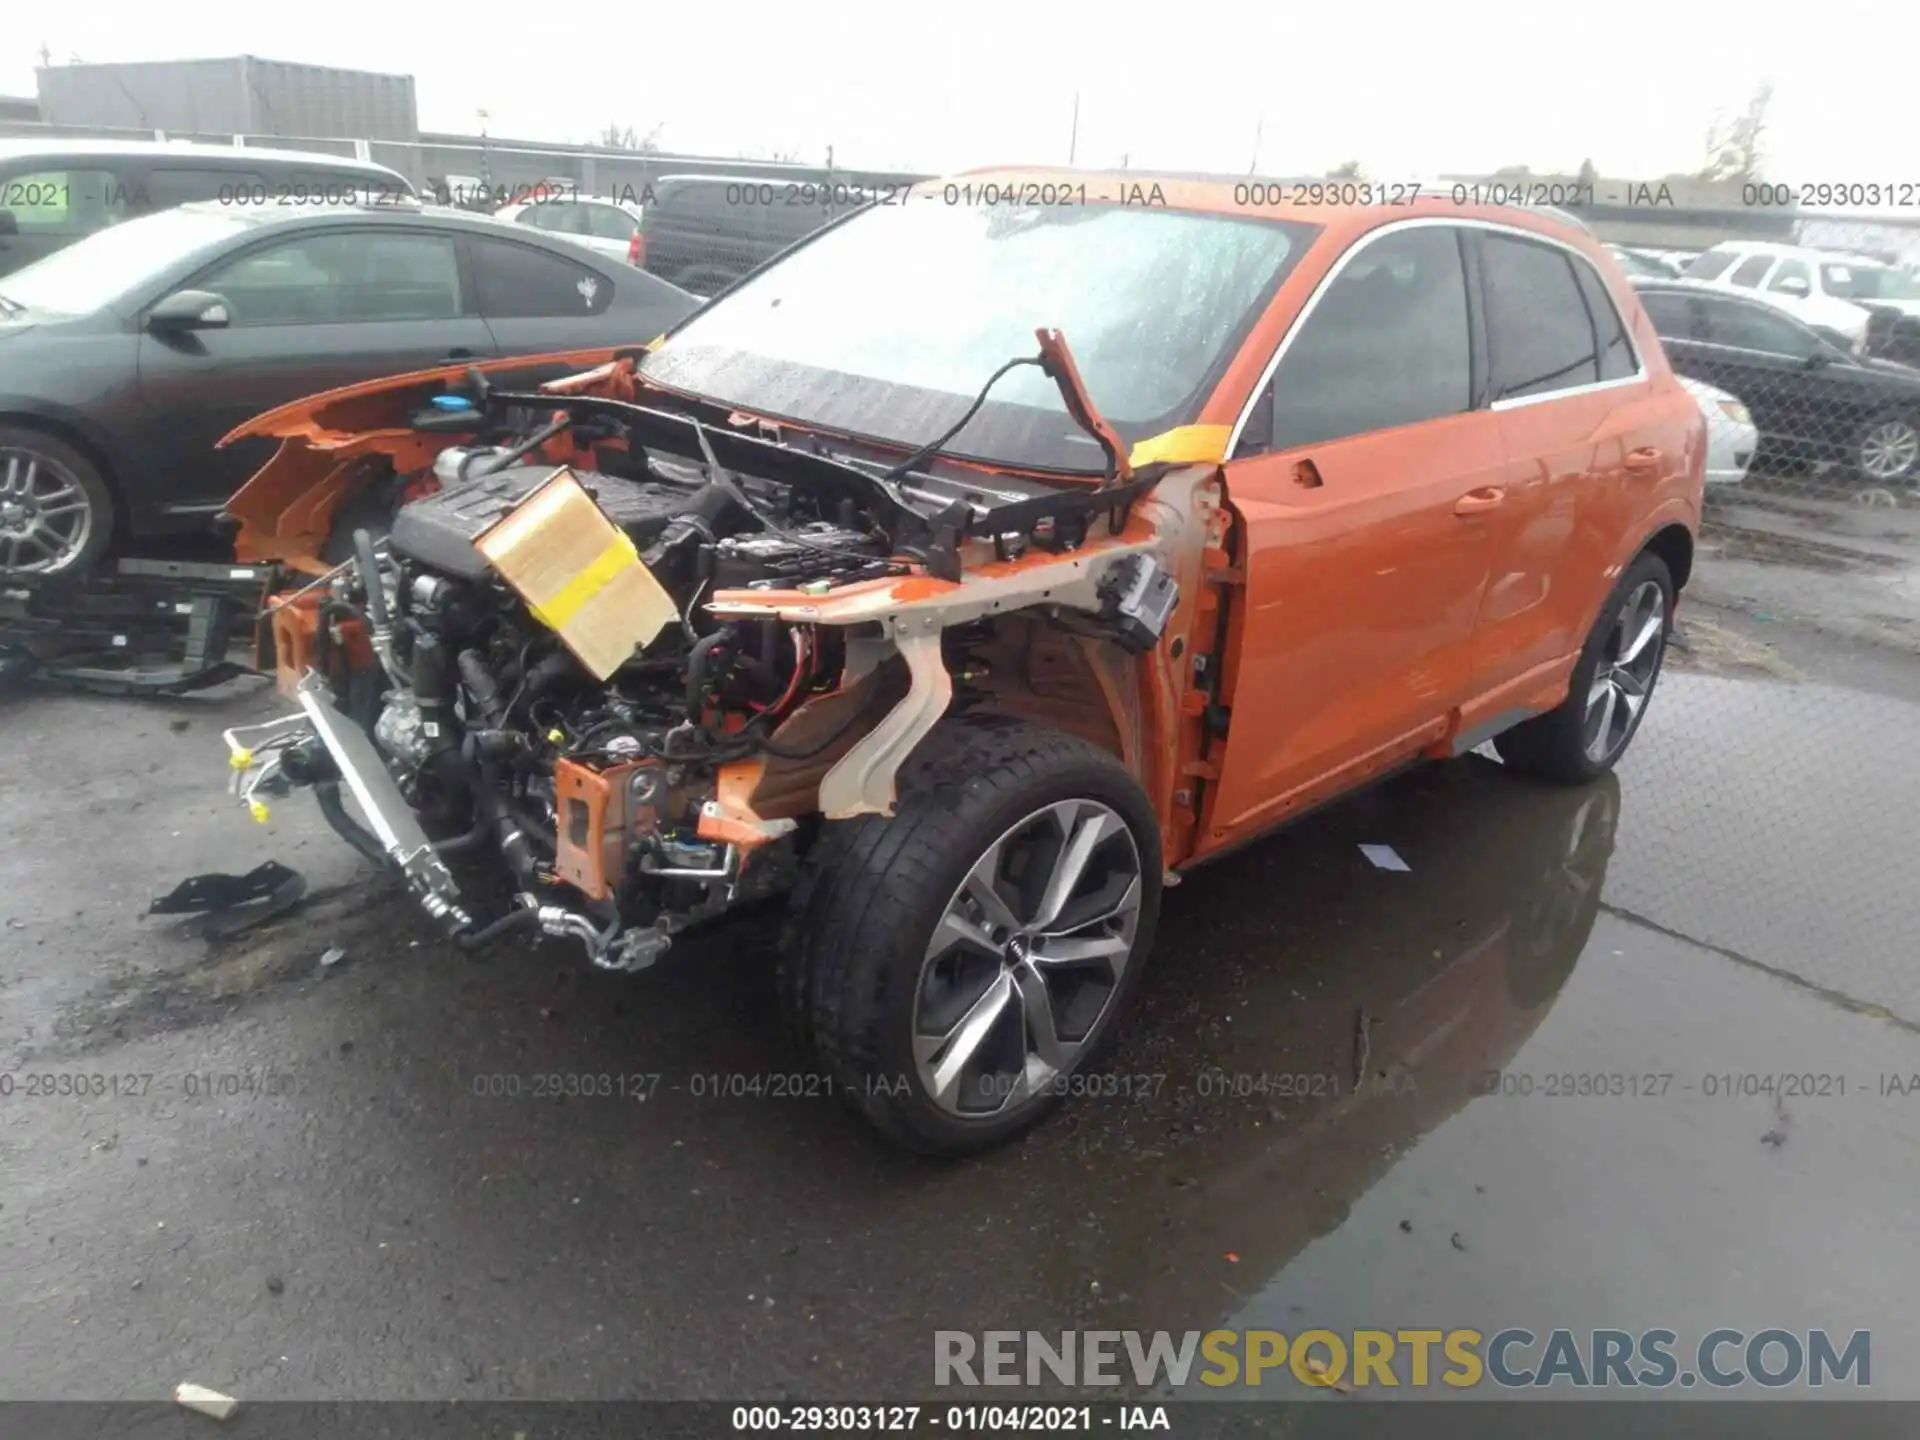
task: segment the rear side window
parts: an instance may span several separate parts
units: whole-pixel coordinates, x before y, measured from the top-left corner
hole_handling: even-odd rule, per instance
[[[484,316],[503,319],[597,314],[603,312],[612,300],[612,283],[591,268],[526,245],[475,237],[470,240],[479,307]]]
[[[1684,270],[1685,277],[1707,280],[1714,279],[1724,273],[1737,257],[1736,252],[1724,251],[1709,251],[1696,256]]]
[[[10,212],[21,235],[56,237],[73,240],[126,218],[130,210],[129,193],[117,175],[104,169],[38,170],[10,175],[0,182],[0,210]]]
[[[1576,278],[1575,265],[1566,252],[1551,245],[1489,234],[1480,240],[1494,401],[1547,394],[1597,382],[1601,377],[1600,355],[1588,303]]]
[[[1275,372],[1270,447],[1284,449],[1420,422],[1470,409],[1470,348],[1464,271],[1457,233],[1450,227],[1419,227],[1363,241],[1307,316]]]
[[[583,232],[598,238],[627,242],[638,224],[632,216],[614,206],[602,204],[586,204],[579,207],[584,214]]]
[[[1767,286],[1770,291],[1787,291],[1786,282],[1797,279],[1802,283],[1798,291],[1793,293],[1807,294],[1810,289],[1811,283],[1811,269],[1806,263],[1796,260],[1784,260],[1770,279]]]
[[[1755,255],[1747,258],[1738,265],[1729,277],[1730,284],[1746,287],[1755,286],[1766,273],[1773,263],[1773,257],[1765,255]]]
[[[1627,378],[1637,372],[1637,363],[1622,319],[1604,283],[1591,265],[1575,258],[1572,264],[1583,298],[1587,304],[1597,341],[1599,356],[1599,377],[1602,381]]]
[[[1698,317],[1698,304],[1694,297],[1668,292],[1653,292],[1640,295],[1641,302],[1657,332],[1664,339],[1692,340],[1702,338],[1702,329]]]

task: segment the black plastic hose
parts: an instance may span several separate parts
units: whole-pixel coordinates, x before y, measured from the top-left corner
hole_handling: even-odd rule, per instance
[[[390,868],[390,858],[376,837],[362,827],[345,811],[340,792],[340,782],[336,779],[316,781],[313,787],[320,810],[331,827],[358,852],[382,869]]]
[[[538,911],[532,908],[524,908],[513,911],[478,929],[465,931],[452,936],[453,943],[461,950],[471,952],[485,947],[505,936],[518,931],[537,928],[539,923]]]

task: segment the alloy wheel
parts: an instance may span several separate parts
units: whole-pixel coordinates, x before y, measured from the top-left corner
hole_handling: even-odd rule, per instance
[[[1859,450],[1859,468],[1870,477],[1879,480],[1891,480],[1901,478],[1913,470],[1920,457],[1920,432],[1909,422],[1896,419],[1883,421],[1871,427],[1861,440]]]
[[[913,1057],[921,1084],[936,1106],[969,1119],[1008,1114],[1041,1094],[1071,1070],[1107,1022],[1134,950],[1142,897],[1141,855],[1130,828],[1117,812],[1100,801],[1079,799],[1043,806],[1008,829],[977,859],[946,904],[925,953],[913,1006]]]
[[[1583,736],[1585,752],[1590,761],[1604,765],[1623,748],[1648,698],[1661,657],[1666,622],[1664,590],[1656,580],[1645,580],[1632,591],[1619,612],[1597,665],[1587,698]]]
[[[94,519],[92,504],[76,477],[51,457],[26,449],[0,449],[0,568],[18,574],[50,574],[67,568],[84,549],[92,534]]]

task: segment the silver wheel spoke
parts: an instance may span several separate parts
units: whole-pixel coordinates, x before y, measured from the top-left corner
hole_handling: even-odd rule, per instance
[[[1608,699],[1612,693],[1611,675],[1605,670],[1597,671],[1586,702],[1586,715],[1591,719],[1594,709]]]
[[[1588,748],[1589,755],[1597,759],[1603,757],[1607,746],[1618,696],[1617,690],[1610,682],[1599,715],[1590,732]]]
[[[915,1036],[914,1048],[924,1076],[931,1069],[931,1091],[937,1102],[949,1100],[968,1063],[976,1054],[1012,999],[1014,988],[1011,978],[1004,973],[995,979],[948,1033],[937,1037]]]
[[[1019,993],[1032,1055],[1056,1072],[1067,1064],[1075,1047],[1064,1045],[1058,1035],[1046,982],[1031,962],[1024,962],[1015,966],[1010,973]]]
[[[1633,663],[1659,636],[1663,628],[1663,621],[1658,611],[1658,601],[1656,596],[1656,608],[1653,614],[1647,616],[1634,633],[1619,658],[1619,664],[1626,665]]]
[[[1046,938],[1043,949],[1037,945],[1030,956],[1035,965],[1075,964],[1097,959],[1104,959],[1127,956],[1132,941],[1126,935],[1110,935],[1084,937]]]
[[[1055,809],[1066,835],[1066,841],[1057,859],[1038,911],[1033,919],[1032,928],[1043,931],[1055,922],[1080,885],[1095,849],[1107,838],[1122,828],[1118,817],[1104,807],[1092,807],[1084,816],[1078,803],[1069,802]]]
[[[1140,880],[1134,875],[1113,904],[1105,909],[1083,917],[1077,917],[1070,928],[1037,929],[1037,935],[1049,938],[1048,951],[1050,955],[1058,946],[1051,937],[1073,935],[1106,921],[1130,915],[1138,909],[1140,898]]]

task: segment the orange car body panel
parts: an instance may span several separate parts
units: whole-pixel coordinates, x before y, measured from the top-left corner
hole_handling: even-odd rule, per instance
[[[1647,317],[1597,241],[1551,219],[1517,208],[1457,204],[1443,195],[1364,207],[1262,204],[1273,193],[1242,182],[1017,168],[971,172],[962,182],[980,191],[1050,185],[1092,204],[1135,205],[1298,222],[1319,228],[1187,424],[1131,446],[1130,463],[1211,466],[1223,483],[1231,540],[1216,519],[1204,525],[1204,579],[1139,674],[1145,732],[1133,763],[1156,800],[1170,869],[1204,858],[1412,759],[1464,749],[1479,731],[1559,704],[1580,648],[1617,576],[1664,526],[1698,532],[1706,422],[1672,374]],[[1632,334],[1644,374],[1611,386],[1235,459],[1227,447],[1277,352],[1344,255],[1375,230],[1407,220],[1449,221],[1538,235],[1584,254],[1601,277]],[[405,415],[469,367],[458,366],[344,388],[281,408],[232,433],[282,437],[281,451],[233,499],[243,561],[277,559],[312,571],[335,510],[356,486],[354,461],[369,452],[390,455],[401,470],[425,465],[449,440],[406,430]],[[919,574],[840,587],[826,596],[761,591],[717,593],[712,600],[808,606],[820,619],[945,593],[953,584]],[[583,370],[552,388],[643,400],[647,385],[609,351],[569,355]],[[1202,655],[1219,678],[1213,697],[1233,715],[1225,743],[1210,736],[1193,667]],[[770,417],[733,417],[775,433],[806,428]],[[1055,557],[1034,553],[1009,566],[1045,565]],[[1127,532],[1153,529],[1136,512]],[[969,579],[1010,567],[973,566]],[[1213,654],[1221,611],[1225,643]],[[938,196],[943,180],[915,188]],[[526,356],[482,369],[529,364]]]
[[[359,462],[369,456],[386,456],[400,474],[427,466],[451,439],[410,430],[406,416],[476,368],[483,372],[523,370],[534,364],[563,363],[578,366],[583,374],[557,382],[618,396],[622,384],[631,397],[631,364],[623,366],[613,349],[598,348],[537,357],[522,356],[452,365],[362,382],[307,397],[258,416],[221,438],[222,446],[247,437],[278,437],[282,442],[272,457],[228,502],[227,511],[239,523],[235,538],[236,559],[246,563],[278,563],[316,575],[328,568],[319,558],[338,509],[358,492],[367,472]]]

